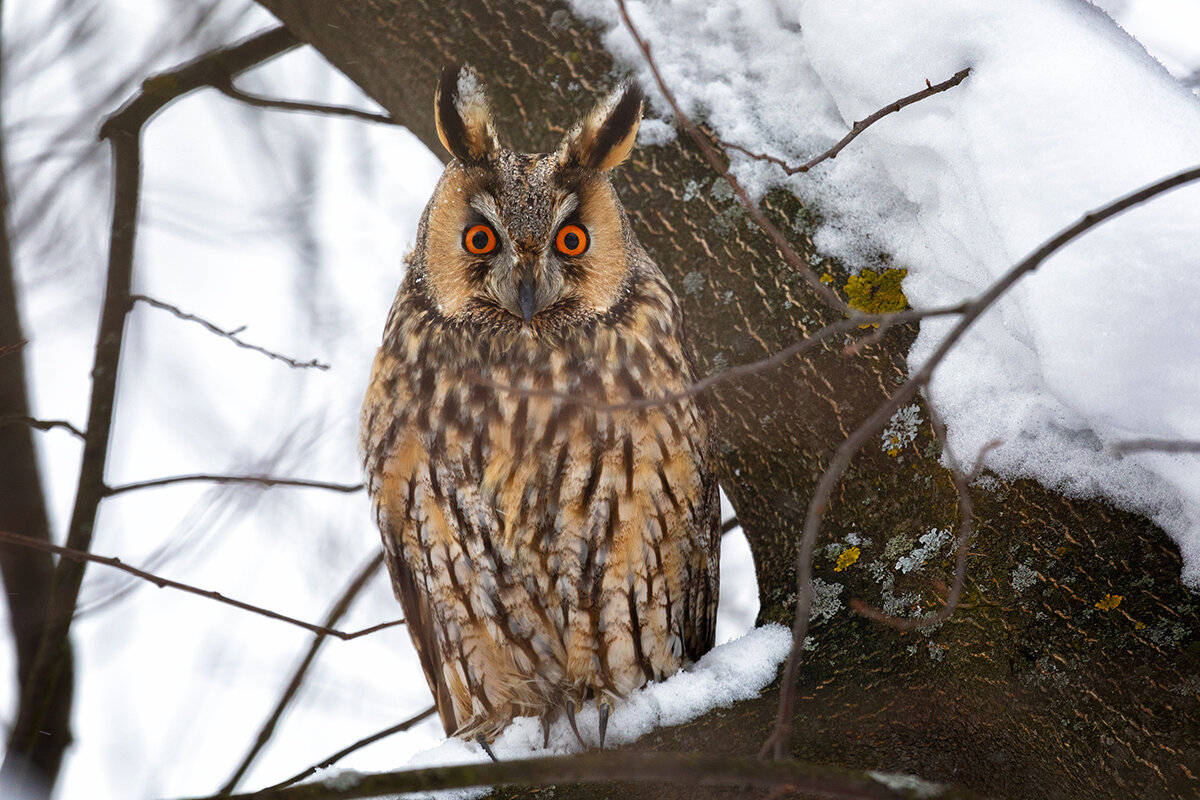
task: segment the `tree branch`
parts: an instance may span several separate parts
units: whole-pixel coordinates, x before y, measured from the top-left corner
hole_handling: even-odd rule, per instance
[[[413,792],[495,785],[541,786],[563,783],[680,783],[710,786],[757,787],[791,787],[794,792],[830,798],[854,798],[858,800],[895,800],[937,797],[941,800],[965,800],[976,796],[961,789],[902,776],[852,770],[794,761],[764,762],[755,758],[674,753],[601,752],[589,754],[480,763],[361,775],[332,784],[317,782],[230,796],[228,800],[342,800]]]
[[[46,431],[56,428],[60,428],[66,430],[79,439],[86,440],[86,434],[71,423],[64,420],[43,420],[24,415],[10,414],[0,417],[0,427],[11,425],[24,425],[39,430]]]
[[[286,780],[259,791],[268,792],[284,788],[297,783],[314,774],[321,769],[326,769],[352,753],[385,738],[407,730],[436,712],[436,706],[431,706],[398,724],[375,733],[356,742]]]
[[[958,85],[970,74],[970,67],[958,72],[949,79],[933,86],[926,81],[927,88],[900,99],[880,109],[861,121],[854,122],[851,130],[830,149],[797,166],[792,166],[780,158],[767,154],[755,153],[739,145],[720,140],[719,145],[726,148],[736,150],[756,160],[763,160],[780,166],[788,176],[806,172],[823,161],[833,159],[853,140],[867,128],[887,115],[898,112],[903,108]]]
[[[386,628],[404,624],[404,620],[396,620],[379,624],[357,631],[349,633],[303,621],[286,615],[228,597],[216,591],[206,590],[156,575],[129,565],[115,557],[108,557],[57,545],[6,531],[0,530],[0,541],[16,544],[59,555],[68,560],[78,563],[92,562],[118,569],[154,584],[160,588],[170,588],[203,597],[259,615],[287,623],[324,636],[332,636],[345,641],[361,637]]]
[[[255,107],[274,110],[313,113],[336,116],[343,116],[376,123],[394,126],[403,126],[400,122],[385,114],[374,113],[350,107],[306,102],[279,100],[249,93],[236,87],[231,79],[214,85],[216,89],[230,98]]]
[[[231,793],[272,736],[280,719],[296,695],[327,638],[326,634],[318,634],[310,644],[305,655],[301,660],[271,714],[261,727],[252,746],[227,782],[220,790],[220,794]],[[383,563],[383,552],[377,552],[359,570],[328,613],[322,624],[326,629],[335,626],[348,611],[359,594]],[[312,773],[302,773],[296,780],[301,779]],[[312,770],[328,765],[324,763]]]
[[[104,488],[104,497],[110,497],[127,492],[190,482],[209,482],[221,484],[250,484],[265,487],[283,486],[321,489],[344,493],[355,493],[363,489],[363,484],[345,484],[302,479],[283,478],[261,475],[247,475],[243,476],[212,474],[188,474],[154,479]]]
[[[129,297],[131,302],[141,301],[153,307],[167,311],[181,319],[198,323],[213,334],[229,340],[240,347],[260,353],[271,359],[283,362],[294,368],[314,368],[324,371],[329,370],[329,365],[314,359],[304,362],[299,361],[254,344],[248,343],[238,338],[237,334],[244,330],[245,326],[232,330],[227,331],[200,317],[183,311],[178,307],[141,294],[134,294]]]

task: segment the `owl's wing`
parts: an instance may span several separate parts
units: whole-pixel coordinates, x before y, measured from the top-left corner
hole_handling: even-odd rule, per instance
[[[450,690],[443,677],[441,650],[438,641],[434,619],[427,603],[428,592],[417,584],[417,578],[403,558],[394,554],[391,548],[386,548],[387,562],[392,578],[394,590],[405,612],[405,620],[445,730],[451,732],[458,729],[459,724],[456,719]]]
[[[689,596],[683,623],[683,637],[684,653],[688,660],[695,662],[715,645],[716,616],[719,598],[720,505],[717,480],[701,461],[702,496],[695,517],[695,529],[693,533],[699,541],[694,553],[693,578],[689,585]]]

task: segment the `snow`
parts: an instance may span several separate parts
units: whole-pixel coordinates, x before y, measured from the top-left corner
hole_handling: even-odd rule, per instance
[[[606,747],[629,744],[658,728],[682,725],[713,710],[755,697],[774,680],[791,647],[791,631],[780,624],[767,624],[712,650],[691,667],[659,683],[652,683],[617,704],[611,713],[606,734]],[[552,725],[548,747],[543,747],[543,736],[539,721],[531,716],[515,720],[490,746],[500,761],[579,752],[583,750],[564,717]],[[416,754],[404,767],[408,769],[488,761],[488,757],[479,745],[450,737],[436,747]],[[588,705],[576,714],[577,727],[588,748],[598,747],[599,716],[596,706]],[[487,793],[485,789],[474,788],[433,793],[438,798],[475,798]]]
[[[732,153],[733,171],[755,195],[783,183],[819,210],[826,222],[814,240],[822,252],[842,258],[850,268],[876,267],[880,251],[909,272],[902,286],[913,308],[947,305],[972,297],[1051,235],[1102,204],[1200,161],[1200,101],[1103,12],[1082,0],[900,0],[884,4],[859,0],[745,0],[737,2],[630,2],[630,13],[685,110],[701,114],[723,139],[797,163],[833,145],[853,123],[889,103],[970,66],[966,82],[876,123],[835,160],[788,180],[777,167]],[[1146,452],[1117,458],[1107,448],[1118,441],[1144,437],[1199,440],[1200,318],[1193,310],[1200,284],[1200,186],[1188,186],[1095,229],[1044,264],[980,321],[935,374],[930,394],[960,461],[969,464],[993,438],[1003,443],[986,457],[985,466],[1005,478],[1031,477],[1070,496],[1098,496],[1151,518],[1172,536],[1184,557],[1184,583],[1200,589],[1200,456]],[[574,0],[576,11],[607,24],[606,45],[640,77],[664,118],[668,114],[639,55],[608,0]],[[954,320],[926,321],[908,357],[914,370],[932,353]],[[1181,75],[1195,66],[1196,14],[1180,13],[1178,29],[1191,32],[1192,50],[1169,59]],[[1131,23],[1177,46],[1183,36],[1145,22],[1154,4],[1142,3]]]

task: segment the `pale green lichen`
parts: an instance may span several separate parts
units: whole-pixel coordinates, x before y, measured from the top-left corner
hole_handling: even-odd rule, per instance
[[[1016,593],[1020,594],[1035,584],[1038,579],[1038,573],[1026,563],[1021,563],[1011,572],[1011,586]]]
[[[819,578],[813,578],[812,584],[813,588],[813,599],[810,611],[810,621],[826,621],[833,617],[843,606],[840,596],[844,588],[842,584],[826,582]]]
[[[881,434],[881,449],[890,456],[896,457],[908,444],[913,442],[916,438],[921,420],[920,409],[917,404],[911,404],[898,410],[890,419],[888,425]]]
[[[938,529],[934,528],[920,538],[921,544],[906,555],[902,556],[896,561],[895,568],[905,574],[922,567],[930,559],[936,556],[951,539],[951,531],[947,529]]]
[[[695,295],[700,293],[704,286],[704,278],[702,274],[698,272],[692,271],[685,275],[682,282],[682,286],[685,293],[689,295]]]

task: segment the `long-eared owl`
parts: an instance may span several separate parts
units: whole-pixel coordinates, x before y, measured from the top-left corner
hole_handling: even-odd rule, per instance
[[[608,175],[633,149],[644,97],[632,83],[621,86],[584,118],[551,154],[523,154],[500,146],[483,88],[471,68],[443,73],[434,101],[437,135],[452,157],[426,208],[373,367],[362,414],[362,446],[369,487],[393,583],[447,734],[491,740],[516,716],[537,715],[545,726],[591,699],[600,705],[601,737],[614,701],[691,663],[713,646],[718,589],[719,515],[708,428],[693,397],[637,408],[620,405],[679,392],[694,382],[680,308],[662,273],[639,244]]]

